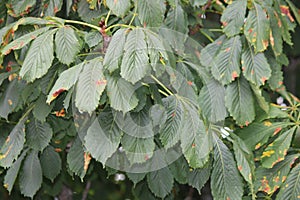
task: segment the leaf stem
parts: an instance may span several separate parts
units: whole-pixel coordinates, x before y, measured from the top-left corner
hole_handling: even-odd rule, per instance
[[[123,24],[115,24],[105,29],[106,33],[107,32],[111,29],[117,27],[123,27],[133,29],[135,28],[135,26]]]
[[[214,40],[206,33],[201,30],[200,31],[210,42],[214,42]]]
[[[223,30],[221,29],[206,29],[212,32],[223,32]]]
[[[100,33],[101,29],[101,28],[97,26],[87,23],[79,21],[73,20],[65,20],[66,23],[75,24],[77,24],[89,27],[93,29],[95,29],[99,31]]]
[[[27,109],[25,113],[19,120],[20,121],[22,121],[28,117],[28,116],[35,106],[34,104],[31,104],[28,109]]]
[[[134,12],[129,24],[130,26],[132,24],[134,20],[137,15],[137,6],[136,4]]]
[[[163,83],[158,80],[155,76],[151,75],[151,78],[157,82],[168,94],[169,92],[169,95],[174,95]]]
[[[110,16],[111,12],[111,11],[110,9],[105,19],[105,26],[107,26],[108,20]]]

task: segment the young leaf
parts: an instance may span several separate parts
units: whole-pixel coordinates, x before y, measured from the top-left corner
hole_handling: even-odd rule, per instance
[[[108,8],[112,11],[112,13],[119,17],[123,17],[127,12],[130,8],[131,4],[130,0],[106,0],[106,4]]]
[[[90,61],[87,61],[84,66],[81,73],[80,72],[79,78],[77,84],[76,91],[75,104],[77,108],[78,108],[80,112],[87,112],[91,114],[97,107],[99,103],[100,98],[106,86],[107,81],[104,76],[103,73],[103,68],[102,64],[100,60],[96,58]]]
[[[268,46],[268,42],[270,34],[270,23],[266,13],[263,9],[260,4],[253,2],[253,7],[249,12],[248,16],[245,23],[244,33],[248,41],[254,46],[255,52],[261,52],[265,50]]]
[[[20,71],[20,76],[26,80],[32,83],[35,79],[40,78],[47,73],[48,70],[51,66],[52,62],[54,58],[53,53],[53,36],[57,30],[58,29],[54,29],[54,30],[49,31],[37,37],[32,43],[28,51],[22,67]]]
[[[212,193],[215,199],[223,199],[238,200],[242,199],[243,191],[243,185],[242,180],[236,167],[236,164],[233,157],[231,153],[227,147],[217,136],[218,135],[213,135],[214,139],[214,160],[211,177],[211,185]]]
[[[229,85],[226,89],[225,104],[230,114],[236,121],[239,125],[247,125],[253,121],[255,117],[254,102],[252,92],[249,84],[244,77],[240,77],[234,82]]]
[[[28,144],[30,148],[31,148],[37,151],[42,151],[49,143],[52,137],[53,133],[51,126],[46,122],[41,122],[35,119],[31,119],[27,126],[26,135],[26,144]]]
[[[229,5],[227,6],[223,13],[221,17],[221,21],[223,25],[223,30],[225,34],[229,37],[239,34],[244,24],[244,21],[246,12],[247,2],[246,0],[236,0],[238,1],[234,1]]]
[[[164,4],[159,0],[143,1],[145,0],[136,0],[136,5],[135,5],[137,8],[138,17],[140,20],[142,25],[144,25],[144,27],[157,27],[161,25],[163,21],[164,17]]]
[[[186,99],[179,97],[183,106],[184,112],[184,116],[181,127],[181,145],[182,151],[189,165],[194,168],[200,168],[204,166],[207,162],[209,158],[209,155],[212,149],[212,143],[211,132],[206,130],[204,124],[199,115],[197,108],[191,104],[191,102]]]
[[[56,34],[55,39],[55,49],[56,55],[60,62],[65,63],[63,64],[69,65],[73,62],[74,62],[76,55],[80,50],[80,44],[76,36],[76,34],[74,30],[69,26],[64,26],[60,28],[59,28]]]
[[[5,168],[10,167],[15,159],[16,159],[22,150],[25,142],[25,127],[24,122],[25,124],[26,119],[22,119],[24,120],[19,121],[17,125],[16,125],[10,133],[0,150],[0,166],[4,167]]]
[[[62,163],[61,159],[59,155],[52,146],[47,146],[42,153],[40,158],[43,175],[47,178],[53,182],[54,180],[59,174],[62,169]]]
[[[49,30],[50,27],[48,26],[28,33],[25,35],[21,36],[21,37],[16,39],[4,47],[1,51],[2,54],[5,55],[9,54],[12,51],[10,50],[15,50],[23,48],[25,46],[33,40],[37,38],[40,35]]]
[[[32,151],[26,158],[24,162],[24,164],[21,171],[19,181],[21,193],[26,197],[28,197],[33,198],[33,197],[42,185],[42,170],[40,162],[38,156],[38,152],[36,151]]]
[[[264,54],[262,53],[255,54],[254,50],[249,46],[245,48],[244,49],[242,55],[242,67],[243,73],[246,79],[254,84],[258,86],[264,85],[266,80],[268,80],[271,76],[271,69],[269,64]]]
[[[126,80],[134,84],[135,83],[141,79],[147,74],[150,72],[151,68],[148,59],[147,44],[145,40],[145,35],[143,30],[141,29],[134,29],[128,34],[124,48],[125,53],[124,53],[121,66],[121,76]]]
[[[111,73],[120,67],[122,56],[123,58],[123,53],[125,44],[126,36],[126,29],[120,29],[114,33],[108,46],[106,54],[105,53],[103,64],[104,68],[108,69]]]
[[[55,84],[52,88],[48,95],[47,99],[47,103],[49,104],[55,99],[56,99],[59,94],[65,91],[70,89],[77,81],[79,77],[81,71],[83,67],[84,63],[81,63],[61,73],[59,77],[56,81]]]
[[[99,161],[104,165],[105,165],[107,159],[112,156],[117,149],[119,145],[122,134],[122,132],[119,128],[116,123],[114,113],[110,110],[105,110],[100,113],[98,117],[92,124],[87,131],[87,134],[84,139],[85,143],[84,144],[88,152],[90,152],[92,157]]]
[[[27,152],[28,151],[24,151],[21,155],[13,164],[7,171],[7,172],[4,178],[4,187],[8,190],[9,194],[10,194],[12,190],[16,179],[19,173],[19,170],[21,166],[23,160]]]
[[[183,110],[182,103],[174,96],[170,96],[168,97],[163,99],[163,103],[165,110],[166,119],[165,123],[160,125],[160,139],[165,148],[167,149],[173,146],[179,141],[180,137],[180,129],[184,113],[183,114]]]
[[[290,147],[293,135],[296,129],[296,127],[294,127],[288,130],[283,133],[270,144],[267,147],[262,154],[261,158],[262,160],[262,166],[266,168],[271,168],[277,163],[283,160],[284,160],[285,156],[286,155],[289,148]]]
[[[132,84],[131,84],[122,78],[112,77],[106,77],[108,78],[107,89],[108,96],[110,100],[110,103],[111,107],[118,111],[122,111],[124,114],[131,110],[133,110],[138,104],[138,100],[135,93],[135,90]]]
[[[210,121],[215,123],[216,122],[220,121],[225,120],[228,114],[225,105],[225,87],[220,84],[219,82],[214,79],[211,79],[207,84],[202,87],[199,96],[199,104],[201,108],[203,113],[209,120]]]
[[[166,167],[159,170],[150,172],[147,175],[147,180],[149,188],[155,195],[156,196],[162,198],[166,197],[171,191],[173,187],[174,180],[171,171]]]
[[[240,74],[240,62],[242,47],[240,36],[236,36],[225,40],[225,41],[220,50],[220,51],[215,59],[214,63],[211,68],[213,76],[224,85],[226,85],[230,83],[236,79]]]
[[[295,200],[299,199],[300,189],[300,164],[299,164],[294,168],[293,168],[291,172],[288,176],[283,187],[281,187],[281,189],[276,199],[277,200],[284,200],[288,199],[291,200]]]

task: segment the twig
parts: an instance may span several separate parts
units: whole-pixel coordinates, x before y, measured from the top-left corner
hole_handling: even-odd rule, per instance
[[[91,185],[91,183],[90,179],[87,183],[85,188],[83,192],[82,199],[82,200],[86,200],[88,195],[88,193],[90,189]]]

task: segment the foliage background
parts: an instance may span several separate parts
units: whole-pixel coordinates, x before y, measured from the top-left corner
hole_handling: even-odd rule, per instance
[[[41,199],[58,197],[62,199],[94,199],[100,196],[104,199],[155,199],[157,195],[168,199],[199,198],[208,199],[213,193],[214,199],[256,199],[298,199],[300,183],[292,178],[300,176],[299,157],[299,100],[286,91],[300,97],[299,75],[300,53],[299,28],[296,24],[300,20],[299,9],[292,10],[290,1],[277,0],[269,1],[252,0],[220,1],[199,0],[137,1],[55,0],[8,0],[0,2],[1,39],[0,110],[1,121],[0,150],[0,178],[4,186],[0,191],[1,199],[22,199],[26,196]],[[184,156],[172,167],[166,168],[156,174],[127,174],[125,181],[115,181],[117,171],[108,167],[104,169],[102,165],[110,156],[93,147],[93,115],[100,118],[105,109],[113,109],[134,114],[155,104],[163,106],[172,114],[174,101],[183,105],[174,111],[187,113],[190,118],[183,117],[185,131],[180,141]],[[140,104],[129,104],[113,100],[115,94],[146,81],[153,76],[159,79],[150,81],[151,89],[142,86],[136,93]],[[149,27],[164,27],[188,35],[200,44],[194,48],[191,41],[188,47],[183,46],[181,35],[151,35],[157,31]],[[172,146],[179,140],[171,141],[168,134],[178,137],[176,124],[171,124],[172,131],[161,129],[155,145]],[[247,67],[258,61],[258,75],[243,70],[240,60],[246,60],[248,54],[260,55],[247,63]],[[135,144],[130,144],[123,138],[126,154],[131,150],[151,154],[152,142],[146,143],[144,149],[134,148]],[[96,74],[100,81],[97,87],[87,84],[83,74]],[[244,86],[240,104],[233,101],[238,81]],[[273,104],[278,96],[283,96],[288,107],[284,111]],[[190,151],[194,145],[193,140],[201,146],[207,145],[208,153]],[[114,77],[124,78],[121,89],[112,88]],[[234,131],[225,139],[220,136],[225,125]],[[127,38],[126,52],[116,52],[124,47],[117,33]],[[94,114],[85,122],[75,117],[90,116],[82,114],[76,109]],[[200,120],[195,129],[188,131],[190,119]],[[217,101],[222,98],[211,93],[226,90],[226,100]],[[197,141],[205,133],[207,129],[213,140]],[[171,80],[174,70],[183,75],[183,80]],[[284,71],[286,90],[278,81],[283,80],[280,70]],[[195,96],[200,99],[196,106],[189,106]],[[185,81],[193,86],[193,90],[181,87]],[[119,147],[120,137],[112,148],[113,152]],[[221,64],[225,69],[225,76],[218,71]],[[242,14],[241,4],[245,6],[244,17],[235,17]],[[134,161],[141,162],[141,157],[131,157]],[[225,57],[229,50],[235,58]],[[225,43],[220,49],[227,53],[219,53],[218,46]],[[145,71],[136,70],[138,66],[143,66]],[[226,159],[227,166],[221,163],[221,159]],[[116,51],[108,43],[118,46]],[[211,55],[217,64],[209,61]],[[151,71],[146,64],[150,59]],[[188,136],[194,131],[197,137]],[[129,39],[136,40],[136,47]],[[273,33],[273,45],[269,30]],[[18,136],[26,133],[26,139]],[[72,78],[78,73],[79,80]],[[133,29],[129,35],[126,28]],[[226,71],[233,65],[233,71]],[[159,109],[153,112],[159,116]],[[289,184],[287,191],[282,188]],[[146,28],[136,30],[136,26]],[[165,63],[173,69],[165,68]],[[299,2],[293,1],[298,8]],[[202,197],[198,193],[202,188]],[[147,34],[144,39],[140,34]],[[137,54],[132,60],[127,59]],[[144,141],[137,141],[140,146]],[[190,160],[189,167],[185,160]],[[284,27],[278,25],[280,20]],[[168,40],[166,44],[159,41]],[[9,197],[7,189],[12,192]],[[151,41],[155,48],[151,49]],[[235,111],[239,106],[241,111]],[[147,96],[148,100],[141,97]]]

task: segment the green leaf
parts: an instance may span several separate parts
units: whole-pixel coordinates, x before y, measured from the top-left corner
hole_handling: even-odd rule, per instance
[[[54,180],[59,174],[62,169],[62,163],[61,159],[59,155],[52,146],[47,146],[42,153],[40,158],[43,175],[47,178],[53,182]]]
[[[269,64],[264,54],[263,53],[259,53],[255,54],[255,53],[249,45],[248,47],[244,48],[242,55],[242,67],[243,73],[246,79],[254,84],[258,86],[264,85],[266,80],[268,80],[271,76],[271,69]]]
[[[80,112],[87,112],[91,114],[97,107],[99,103],[100,98],[106,86],[107,81],[106,80],[103,74],[103,67],[101,61],[97,58],[92,60],[85,63],[81,73],[80,73],[76,88],[76,92],[75,103],[76,107],[78,108]]]
[[[236,121],[239,125],[247,125],[253,121],[255,117],[254,102],[252,92],[249,84],[244,77],[240,77],[234,82],[229,85],[226,89],[225,104],[230,114]]]
[[[138,18],[140,19],[141,23],[144,27],[158,27],[162,24],[164,17],[164,9],[165,11],[164,4],[159,0],[154,0],[148,1],[140,0],[136,0],[136,5],[135,5],[137,8]]]
[[[282,31],[282,23],[279,17],[278,18],[278,14],[274,9],[270,8],[267,8],[270,21],[270,44],[272,48],[275,55],[275,56],[279,56],[281,54],[283,50],[283,46]]]
[[[167,17],[166,15],[165,23],[167,27],[175,31],[177,31],[184,34],[188,33],[188,20],[186,12],[183,9],[180,4],[176,1],[176,6],[171,8],[168,12]]]
[[[259,4],[254,2],[253,7],[249,12],[248,16],[246,20],[244,29],[244,33],[248,41],[254,46],[255,52],[261,52],[265,50],[268,46],[268,42],[270,34],[270,22],[267,16],[266,12]]]
[[[183,156],[182,156],[168,166],[174,178],[178,183],[182,184],[186,184],[188,181],[188,176],[190,179],[190,170],[189,166],[187,162]]]
[[[284,122],[275,122],[273,123],[269,121],[264,121],[263,123],[259,123],[255,122],[251,124],[247,127],[245,127],[236,131],[237,135],[241,138],[242,138],[244,142],[250,150],[254,150],[259,148],[267,142],[270,136],[278,134],[283,128],[284,128],[288,126],[288,124]]]
[[[255,169],[254,156],[251,150],[249,150],[249,149],[242,139],[241,139],[237,136],[233,134],[231,134],[231,137],[234,138],[229,140],[233,143],[233,148],[237,166],[239,171],[245,180],[247,181],[250,186],[251,194],[254,195],[255,195],[254,188],[254,171]]]
[[[84,139],[85,140],[84,144],[88,152],[90,152],[92,157],[99,161],[104,165],[109,157],[111,157],[117,149],[119,145],[122,134],[122,132],[119,128],[116,123],[114,113],[110,110],[103,110],[99,115],[88,129],[87,134]]]
[[[126,173],[128,178],[134,183],[134,187],[136,187],[137,183],[138,183],[144,179],[146,175],[146,173],[132,173],[128,172]]]
[[[25,124],[26,119],[22,119],[24,120],[19,121],[17,125],[16,125],[10,133],[0,150],[0,166],[4,167],[5,168],[10,167],[15,159],[16,159],[22,150],[25,142],[25,127],[24,122]]]
[[[291,172],[288,176],[283,187],[281,187],[280,191],[276,199],[277,200],[284,200],[288,199],[291,200],[295,200],[299,199],[300,191],[300,164],[299,164],[294,168],[293,168]]]
[[[163,198],[170,194],[173,187],[174,181],[171,171],[166,167],[159,170],[150,172],[147,175],[147,180],[149,188],[157,197]]]
[[[207,181],[209,180],[211,172],[211,166],[209,163],[202,168],[194,169],[193,171],[189,172],[188,177],[188,184],[197,189],[198,193],[201,194],[201,190]]]
[[[143,163],[150,159],[153,156],[153,152],[155,148],[155,145],[153,136],[151,137],[143,138],[135,137],[132,135],[124,134],[121,140],[122,147],[123,147],[126,153],[127,157],[131,164],[139,163]]]
[[[214,123],[220,121],[225,120],[228,114],[225,105],[225,87],[220,84],[219,82],[214,79],[211,79],[207,84],[202,87],[199,96],[199,104],[202,110],[203,114],[207,117],[209,121],[214,122]]]
[[[271,143],[269,144],[262,154],[261,158],[262,162],[262,166],[266,168],[271,168],[277,163],[283,160],[284,160],[285,156],[286,155],[289,148],[290,147],[294,132],[295,132],[296,128],[297,127],[294,127],[288,130],[283,133]]]
[[[19,173],[19,170],[21,166],[23,160],[26,155],[27,151],[24,151],[21,155],[13,164],[7,171],[7,172],[4,178],[4,187],[8,190],[9,194],[10,194],[12,190],[16,179]]]
[[[42,185],[42,170],[40,162],[38,156],[38,152],[34,151],[32,151],[26,158],[24,162],[24,164],[21,171],[19,181],[21,193],[26,197],[28,197],[33,198],[33,197]]]
[[[148,184],[147,186],[146,181],[143,181],[138,184],[137,184],[133,190],[133,195],[134,193],[135,198],[140,199],[151,200],[155,200],[157,199],[149,189]]]
[[[81,178],[82,179],[83,179],[87,171],[89,162],[85,159],[86,154],[87,155],[84,151],[83,146],[81,141],[78,136],[73,143],[67,155],[67,163],[70,171]]]
[[[86,1],[79,1],[77,5],[78,5],[78,7],[77,11],[79,16],[82,20],[86,22],[91,23],[96,21],[99,22],[99,18],[100,20],[102,13],[103,15],[104,10],[96,8],[92,9],[90,9],[90,4]],[[103,7],[104,9],[104,6]]]
[[[40,78],[47,73],[48,69],[51,67],[53,59],[54,59],[53,52],[53,36],[57,29],[53,29],[55,30],[49,31],[37,37],[32,43],[28,51],[22,67],[20,71],[20,76],[26,80],[32,83],[35,79]]]
[[[233,156],[230,151],[224,143],[215,135],[213,135],[214,139],[214,161],[212,171],[211,180],[211,184],[212,194],[215,199],[223,199],[238,200],[242,199],[243,191],[243,185],[242,180],[236,167],[236,163],[234,160]]]
[[[63,1],[59,0],[50,0],[46,10],[44,16],[55,16],[55,14],[61,10],[63,3]]]
[[[275,91],[277,89],[281,87],[282,87],[283,83],[283,73],[281,64],[276,61],[275,58],[271,57],[268,57],[268,61],[271,67],[271,76],[268,81],[268,83],[271,89]]]
[[[132,84],[131,84],[122,78],[112,77],[106,77],[108,78],[107,89],[108,96],[110,100],[110,103],[111,107],[118,111],[123,111],[121,112],[126,113],[129,111],[134,109],[138,104],[138,100],[135,93],[135,90]]]
[[[207,68],[208,69],[210,69],[212,65],[215,65],[215,58],[219,52],[222,46],[225,41],[226,37],[227,36],[223,35],[218,38],[218,39],[204,47],[201,51],[200,56],[200,60],[201,64]]]
[[[106,0],[106,4],[108,8],[112,11],[112,13],[119,17],[123,17],[129,10],[131,6],[131,4],[130,0]]]
[[[298,8],[294,5],[292,1],[288,0],[287,1],[287,2],[293,13],[299,25],[300,25],[300,13]]]
[[[197,7],[205,5],[208,1],[209,0],[190,0],[190,2],[193,7]]]
[[[49,27],[44,27],[28,33],[25,35],[21,36],[21,37],[16,39],[4,47],[1,51],[2,54],[5,55],[9,54],[12,51],[10,50],[15,50],[20,49],[27,45],[28,44],[37,37],[42,34],[49,30],[50,27],[48,26]]]
[[[179,97],[183,107],[184,111],[184,116],[181,127],[181,145],[182,151],[189,165],[194,168],[200,168],[204,166],[207,162],[209,158],[209,155],[212,149],[212,145],[211,132],[206,130],[203,122],[200,118],[200,116],[196,107],[191,104],[190,100]]]
[[[170,96],[168,97],[163,99],[163,106],[164,104],[166,118],[165,123],[160,125],[160,139],[165,148],[167,149],[172,147],[179,141],[180,137],[180,129],[184,114],[183,111],[182,103],[175,97],[177,96]]]
[[[51,126],[46,122],[43,122],[43,123],[35,119],[31,119],[27,126],[26,135],[26,144],[28,144],[30,148],[31,148],[37,151],[42,151],[49,143],[52,137],[53,133]]]
[[[123,57],[124,48],[126,39],[127,30],[125,29],[120,29],[114,33],[108,46],[107,51],[104,57],[103,66],[111,72],[111,73],[120,67],[122,57]]]
[[[219,52],[213,63],[211,70],[212,70],[212,74],[214,78],[221,82],[224,86],[230,83],[236,79],[240,74],[240,62],[242,47],[240,36],[236,36],[225,40]]]
[[[145,35],[143,30],[138,28],[133,30],[128,34],[124,48],[125,53],[124,53],[122,62],[121,67],[121,77],[130,82],[135,83],[141,79],[150,72],[151,68],[148,59],[147,44],[145,40]]]
[[[229,37],[231,37],[240,33],[243,26],[246,12],[247,2],[246,0],[236,0],[238,1],[234,1],[229,5],[227,6],[223,13],[221,17],[221,21],[223,25],[223,30],[225,34]]]
[[[289,155],[282,161],[274,165],[274,167],[269,169],[260,166],[257,168],[255,176],[256,176],[255,186],[257,191],[262,191],[266,193],[267,194],[272,194],[278,190],[283,184],[286,180],[286,178],[289,173],[291,169],[291,167],[299,156],[299,154],[295,154],[293,155]]]
[[[90,48],[97,46],[101,41],[102,43],[103,38],[100,32],[98,31],[91,31],[87,33],[86,32],[84,38],[86,43],[87,43]],[[105,56],[107,53],[106,51],[106,53]]]
[[[258,87],[252,84],[250,85],[252,90],[257,103],[260,107],[265,113],[269,113],[269,109],[270,109],[269,103],[265,100],[265,98],[262,93],[263,91]]]
[[[32,112],[34,117],[38,120],[42,122],[45,122],[46,120],[46,118],[50,113],[54,105],[54,104],[49,105],[46,103],[47,97],[45,95],[41,95],[37,100],[35,103],[35,106]]]
[[[10,84],[6,87],[6,91],[4,93],[0,98],[0,117],[7,119],[8,119],[8,115],[14,111],[17,107],[20,101],[21,101],[20,94],[24,88],[25,87],[25,83],[22,81],[15,79],[13,81],[9,83]]]
[[[74,61],[77,54],[80,50],[80,44],[77,38],[75,31],[69,26],[64,26],[60,28],[59,28],[55,36],[55,49],[56,55],[60,62],[65,63],[63,64],[69,65]]]
[[[29,11],[27,10],[31,8],[36,4],[36,0],[12,0],[11,3],[11,7],[12,5],[13,12],[12,16],[19,16],[23,14],[25,14]]]
[[[47,103],[49,104],[61,93],[65,91],[70,89],[77,81],[79,77],[81,71],[83,67],[84,63],[81,63],[77,65],[68,69],[61,73],[59,77],[56,81],[54,85],[48,95],[47,99]]]

